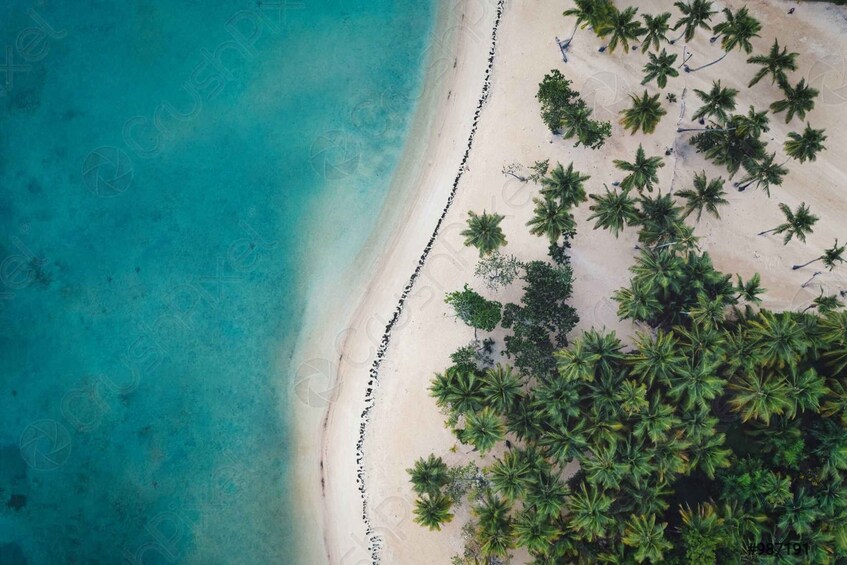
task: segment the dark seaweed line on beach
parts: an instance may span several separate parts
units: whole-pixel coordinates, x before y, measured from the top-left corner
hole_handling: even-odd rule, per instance
[[[379,376],[379,370],[388,346],[392,329],[402,313],[406,300],[414,285],[438,236],[441,227],[457,193],[458,186],[467,164],[483,107],[487,101],[490,92],[492,71],[495,58],[497,39],[497,33],[504,9],[505,0],[499,0],[491,37],[491,42],[483,87],[475,112],[467,145],[446,204],[429,240],[420,257],[417,265],[402,293],[391,318],[386,326],[372,366],[369,372],[370,378],[365,396],[366,406],[361,415],[359,438],[357,442],[357,481],[363,504],[363,520],[367,527],[366,534],[373,565],[379,564],[379,551],[381,547],[381,538],[375,534],[368,516],[368,507],[364,476],[364,441],[370,412],[375,403],[374,395]]]

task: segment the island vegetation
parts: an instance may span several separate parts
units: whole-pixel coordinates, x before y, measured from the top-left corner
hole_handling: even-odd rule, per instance
[[[536,563],[749,563],[761,557],[775,563],[835,563],[847,559],[847,318],[840,295],[821,294],[802,310],[777,312],[763,307],[760,275],[723,273],[716,269],[694,228],[705,213],[717,219],[727,205],[724,176],[697,171],[689,188],[663,192],[657,175],[665,159],[647,154],[640,144],[632,161],[614,161],[620,179],[589,197],[585,188],[591,177],[563,164],[535,163],[527,174],[515,163],[502,172],[539,186],[529,232],[549,241],[549,260],[524,262],[499,250],[507,244],[496,215],[470,213],[465,238],[482,256],[476,272],[492,293],[519,280],[524,288],[520,302],[502,305],[466,287],[446,295],[458,318],[474,328],[475,341],[458,348],[443,371],[435,375],[429,389],[458,440],[486,457],[486,464],[451,467],[433,453],[422,457],[409,468],[417,523],[434,531],[453,519],[456,504],[469,504],[472,520],[465,525],[466,547],[455,563],[505,563],[516,549],[525,550]],[[710,0],[676,1],[677,21],[670,12],[638,18],[637,8],[618,9],[608,0],[576,0],[564,16],[576,18],[574,30],[590,28],[608,43],[605,50],[647,53],[644,84],[664,88],[680,75],[665,47],[709,31],[724,51],[719,60],[685,72],[697,72],[739,52],[755,70],[749,87],[769,78],[784,94],[764,109],[737,110],[738,91],[714,81],[710,90],[694,92],[701,103],[692,117],[704,127],[679,128],[679,133],[697,131],[688,142],[719,169],[725,169],[739,191],[754,187],[769,195],[782,184],[789,162],[810,163],[826,148],[826,133],[808,124],[781,142],[782,162],[765,138],[772,115],[805,122],[818,93],[801,79],[791,84],[797,55],[776,41],[766,54],[752,56],[752,42],[763,27],[748,8],[718,12]],[[628,284],[612,294],[619,318],[632,321],[638,331],[624,342],[615,332],[593,329],[574,334],[579,313],[568,304],[574,275],[567,252],[578,227],[572,210],[588,202],[594,229],[638,231],[638,246]],[[555,69],[542,79],[537,93],[542,119],[551,131],[596,150],[611,133],[610,124],[596,121],[564,75]],[[651,134],[666,113],[659,94],[643,90],[621,114],[620,124],[632,133]],[[803,245],[819,219],[803,202],[796,209],[778,203],[785,221],[758,234],[781,236],[784,245]],[[818,262],[832,271],[845,261],[847,246],[836,241],[831,248],[815,252],[794,270]],[[491,332],[497,325],[506,330],[503,344],[476,338],[477,331]],[[800,547],[774,551],[786,539]]]

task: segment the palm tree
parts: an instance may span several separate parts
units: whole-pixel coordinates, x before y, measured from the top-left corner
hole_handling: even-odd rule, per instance
[[[698,89],[694,89],[694,91],[704,104],[694,114],[692,118],[703,123],[706,117],[714,117],[718,119],[719,123],[723,124],[729,121],[729,112],[735,111],[736,103],[735,98],[739,90],[727,87],[722,89],[720,79],[713,82],[712,88],[708,93]]]
[[[761,358],[763,364],[780,368],[787,366],[794,366],[799,358],[810,348],[810,341],[806,331],[795,319],[795,315],[789,312],[775,313],[763,310],[759,314],[758,318],[750,322],[750,328],[749,337],[757,343],[757,351]]]
[[[787,81],[787,77],[785,71],[795,71],[797,68],[796,59],[800,54],[794,52],[788,53],[786,47],[781,50],[777,39],[775,39],[768,55],[759,55],[748,58],[746,63],[761,65],[762,67],[754,76],[747,87],[752,87],[769,73],[772,79],[772,84],[777,83],[781,84]]]
[[[500,414],[507,414],[515,407],[523,385],[523,379],[514,373],[511,366],[497,363],[495,367],[487,369],[481,389],[485,405],[490,407]]]
[[[633,94],[629,94],[632,101],[632,107],[622,111],[623,115],[621,122],[626,129],[631,129],[634,135],[640,128],[645,133],[652,133],[655,129],[661,119],[667,112],[663,109],[659,101],[660,93],[650,97],[646,89],[640,98]]]
[[[821,292],[819,296],[814,299],[812,303],[801,311],[805,312],[815,307],[820,314],[825,315],[842,307],[843,303],[839,299],[839,295],[825,295],[822,287]]]
[[[734,409],[741,414],[742,421],[746,422],[752,419],[760,420],[767,425],[773,416],[782,414],[792,406],[788,398],[789,388],[784,378],[775,375],[771,373],[755,373],[748,373],[728,386],[734,393],[729,402]]]
[[[490,407],[486,406],[480,412],[471,412],[466,415],[465,428],[459,432],[460,440],[464,443],[471,444],[476,449],[482,453],[486,453],[498,442],[503,440],[505,435],[505,426],[495,411]]]
[[[655,78],[658,85],[661,90],[667,85],[668,77],[675,77],[679,76],[679,72],[674,67],[674,63],[677,58],[676,54],[668,54],[664,48],[658,56],[652,52],[648,54],[649,62],[644,66],[643,71],[646,75],[640,84],[645,85]]]
[[[591,177],[588,175],[584,175],[580,172],[573,169],[573,163],[570,164],[566,170],[559,162],[557,166],[552,169],[549,174],[541,179],[542,195],[548,198],[558,200],[561,204],[567,208],[573,207],[587,200],[584,184]]]
[[[718,219],[720,219],[718,207],[729,203],[724,197],[727,193],[723,190],[724,182],[724,178],[720,177],[708,181],[704,170],[700,174],[695,174],[693,182],[694,188],[678,191],[676,195],[683,198],[687,201],[683,211],[683,217],[686,217],[696,210],[697,212],[697,221],[699,222],[704,209]]]
[[[667,525],[666,523],[657,523],[655,514],[648,515],[638,515],[630,517],[626,525],[621,541],[625,544],[634,548],[634,557],[636,562],[640,563],[647,561],[654,563],[662,562],[663,553],[672,549],[673,545],[665,538],[664,531]]]
[[[595,377],[595,369],[600,356],[586,347],[585,339],[575,339],[571,347],[559,350],[553,353],[557,364],[557,370],[564,380],[569,382],[578,380],[587,381],[592,381]]]
[[[784,233],[784,245],[788,243],[794,236],[805,244],[807,235],[812,233],[814,224],[818,221],[818,217],[810,213],[809,209],[803,201],[797,209],[796,212],[792,212],[790,208],[783,203],[778,204],[787,221],[774,228],[760,232],[758,235],[764,235],[772,232],[778,234]]]
[[[524,500],[524,507],[534,509],[538,514],[547,518],[553,518],[558,517],[565,505],[566,498],[569,493],[567,486],[563,484],[554,476],[547,472],[542,472],[537,475],[536,479],[529,484],[528,490]]]
[[[514,530],[517,546],[524,547],[529,551],[535,554],[544,555],[549,553],[553,540],[561,533],[546,516],[542,515],[535,511],[531,510],[523,510],[518,516],[514,525]]]
[[[790,171],[782,165],[774,162],[777,154],[774,153],[759,160],[750,160],[743,164],[747,174],[737,185],[738,191],[743,191],[751,185],[755,183],[758,188],[763,188],[769,197],[770,195],[770,185],[780,186],[782,183],[782,178]]]
[[[607,446],[596,445],[589,450],[585,457],[580,460],[580,469],[585,472],[588,481],[597,488],[618,489],[623,479],[627,476],[628,466],[617,458],[615,443]]]
[[[443,494],[436,494],[434,495],[424,495],[416,500],[414,512],[415,516],[414,520],[415,522],[432,530],[440,530],[442,524],[448,523],[453,520],[454,515],[450,512],[453,502],[451,498]]]
[[[425,494],[434,495],[440,492],[441,488],[449,483],[448,467],[440,457],[430,454],[427,459],[419,458],[415,463],[413,468],[406,470],[410,475],[414,490],[419,494]]]
[[[614,160],[614,165],[619,169],[628,173],[626,177],[621,181],[620,186],[623,190],[627,191],[633,188],[637,189],[640,194],[645,188],[651,193],[653,188],[658,182],[658,177],[657,173],[658,169],[665,166],[661,157],[656,156],[647,158],[641,144],[640,143],[636,153],[635,161],[631,163],[623,160]]]
[[[488,492],[482,500],[482,504],[473,508],[473,512],[477,515],[479,528],[478,538],[481,542],[481,549],[484,555],[491,557],[504,557],[514,545],[512,539],[512,523],[509,515],[511,508],[506,502]]]
[[[806,160],[815,161],[817,153],[827,148],[824,143],[827,139],[824,129],[813,129],[807,121],[806,127],[802,134],[794,132],[788,132],[788,138],[784,144],[785,153],[790,157],[798,160],[803,164]]]
[[[691,41],[698,27],[708,30],[712,29],[708,22],[710,21],[712,16],[718,12],[711,9],[713,4],[711,0],[690,0],[687,4],[680,1],[673,3],[682,13],[682,15],[673,28],[675,30],[683,26],[683,32],[678,38],[668,41],[673,44],[684,37],[686,42]]]
[[[838,246],[838,240],[836,239],[833,247],[824,250],[824,254],[803,264],[793,266],[792,269],[797,270],[817,261],[822,260],[825,265],[831,272],[837,264],[845,261],[843,257],[847,245]]]
[[[636,321],[650,322],[662,312],[662,305],[652,287],[645,283],[631,281],[630,286],[621,288],[613,292],[613,300],[618,303],[618,308],[617,313],[620,319],[630,319]]]
[[[639,22],[635,17],[638,9],[634,7],[630,7],[623,10],[619,10],[615,9],[607,20],[601,24],[597,30],[598,34],[602,36],[611,35],[608,45],[609,52],[613,53],[619,44],[623,46],[625,51],[629,51],[629,41],[637,41],[640,36],[646,33]]]
[[[514,451],[510,450],[505,453],[503,460],[499,460],[488,470],[494,490],[510,501],[514,501],[522,497],[526,491],[528,484],[533,480],[529,464]]]
[[[647,51],[652,43],[655,49],[659,49],[660,45],[664,42],[668,41],[667,34],[669,30],[669,20],[671,17],[671,12],[665,12],[655,16],[648,14],[642,14],[645,21],[644,28],[644,39],[642,40],[641,49],[642,53]]]
[[[499,225],[504,218],[504,216],[494,213],[488,215],[484,210],[481,216],[472,211],[469,211],[468,228],[462,231],[461,235],[465,237],[464,246],[475,246],[479,251],[480,257],[493,253],[500,247],[506,245],[507,241]]]
[[[609,229],[616,238],[626,225],[635,225],[638,221],[638,211],[636,205],[636,200],[629,195],[629,191],[610,191],[608,187],[604,185],[606,191],[605,195],[590,195],[591,199],[596,202],[588,208],[593,213],[588,217],[588,221],[597,219],[593,229],[603,228]]]
[[[752,278],[745,283],[742,279],[740,275],[737,275],[737,284],[735,290],[739,293],[736,298],[745,300],[746,302],[758,304],[762,301],[758,296],[759,294],[763,294],[765,290],[761,285],[761,279],[759,273],[755,273]]]
[[[533,201],[535,204],[534,215],[526,225],[530,227],[530,233],[539,236],[547,236],[551,243],[555,243],[561,238],[563,234],[571,234],[575,232],[576,223],[573,217],[568,211],[566,207],[559,203],[548,198],[540,199],[535,197]]]
[[[762,29],[761,23],[750,15],[746,6],[738,10],[734,15],[729,8],[722,9],[726,20],[715,26],[714,30],[717,36],[721,36],[721,46],[724,51],[723,55],[715,61],[693,69],[685,66],[685,72],[695,72],[713,65],[721,61],[738,46],[749,55],[753,49],[749,39],[759,36],[758,32]]]
[[[785,123],[789,123],[795,114],[802,120],[804,120],[807,112],[811,111],[815,105],[814,99],[819,94],[818,90],[805,84],[805,78],[803,78],[793,88],[787,81],[780,84],[782,90],[785,97],[784,99],[773,102],[770,107],[774,113],[780,113],[787,110]]]
[[[654,336],[649,333],[641,333],[636,335],[635,342],[637,353],[630,357],[631,367],[631,372],[651,387],[657,382],[666,384],[670,382],[671,377],[683,368],[684,359],[679,352],[676,339],[673,334],[658,330]]]
[[[608,19],[614,7],[608,0],[574,0],[575,8],[564,11],[563,14],[566,17],[572,16],[576,17],[576,21],[574,29],[566,44],[570,44],[576,32],[578,27],[583,29],[590,26],[596,29],[604,22]]]
[[[431,395],[435,397],[438,405],[444,407],[448,407],[452,410],[461,414],[481,409],[483,400],[482,389],[483,382],[477,376],[473,370],[465,370],[454,368],[450,368],[442,374],[437,374],[430,388]]]
[[[702,360],[696,363],[690,363],[684,366],[671,376],[669,383],[668,396],[678,402],[688,411],[698,408],[706,408],[709,402],[720,395],[723,391],[726,381],[717,375],[718,363],[706,363]]]
[[[570,527],[580,539],[590,542],[605,537],[608,530],[613,527],[615,521],[609,510],[614,502],[613,498],[607,495],[601,490],[595,487],[586,488],[586,483],[581,483],[581,490],[573,494],[569,501],[570,519]]]

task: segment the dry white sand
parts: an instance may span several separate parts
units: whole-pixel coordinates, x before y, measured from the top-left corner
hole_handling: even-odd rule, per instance
[[[687,187],[696,171],[705,169],[710,176],[728,176],[695,153],[676,130],[678,123],[687,125],[697,104],[692,88],[708,89],[714,78],[740,90],[739,110],[753,104],[761,110],[779,96],[766,79],[750,90],[745,86],[755,70],[739,52],[703,72],[673,78],[665,92],[674,92],[686,105],[664,103],[669,112],[653,135],[628,135],[617,122],[619,111],[628,105],[628,93],[642,93],[641,78],[646,55],[596,52],[601,43],[590,31],[578,31],[567,64],[563,63],[553,37],[567,37],[574,23],[560,15],[570,2],[509,0],[500,25],[492,88],[456,198],[395,328],[380,371],[363,450],[368,518],[381,546],[378,557],[387,564],[445,563],[462,549],[461,527],[467,520],[467,508],[458,508],[456,519],[436,534],[412,522],[413,498],[405,471],[416,458],[434,452],[455,465],[477,457],[455,440],[427,391],[432,374],[448,366],[450,353],[473,338],[473,331],[450,317],[442,296],[466,283],[504,303],[520,299],[520,288],[516,284],[491,296],[473,275],[477,252],[463,247],[461,235],[468,210],[492,210],[507,216],[502,225],[509,241],[505,251],[526,260],[545,258],[547,242],[527,233],[536,187],[502,175],[502,165],[516,160],[526,164],[549,157],[593,176],[586,185],[593,194],[620,177],[611,163],[615,159],[631,160],[640,142],[648,154],[661,155],[668,146],[677,149],[660,172],[662,190]],[[371,559],[357,476],[356,448],[368,388],[372,386],[369,372],[387,322],[443,208],[464,149],[485,67],[495,4],[492,0],[453,3],[452,17],[466,27],[442,45],[456,60],[430,91],[439,107],[433,122],[419,123],[425,155],[420,162],[407,159],[398,181],[413,181],[416,190],[387,250],[375,260],[374,277],[349,324],[339,327],[337,316],[327,328],[316,328],[298,353],[301,359],[325,359],[337,381],[328,408],[320,463],[308,439],[301,444],[298,480],[303,487],[301,505],[316,510],[310,519],[322,520],[331,563],[366,563]],[[739,194],[727,183],[729,206],[722,208],[720,221],[704,217],[696,229],[718,269],[748,277],[758,271],[767,290],[765,306],[776,309],[805,307],[822,287],[830,294],[847,287],[847,266],[824,272],[805,290],[799,286],[817,270],[812,266],[793,272],[790,265],[816,257],[838,237],[847,240],[847,200],[844,196],[847,157],[847,10],[824,4],[801,4],[792,17],[785,14],[796,3],[769,1],[746,2],[764,25],[762,38],[754,40],[755,52],[766,52],[774,38],[801,55],[792,83],[804,75],[822,92],[809,119],[813,127],[828,129],[828,149],[815,163],[788,163],[791,170],[782,187],[773,188],[771,198],[753,188]],[[619,321],[610,293],[627,283],[636,233],[630,229],[618,239],[587,224],[588,202],[576,211],[579,232],[571,251],[576,280],[572,302],[581,318],[578,330],[603,326],[626,338],[632,327]],[[539,81],[551,68],[559,68],[594,108],[596,117],[613,121],[613,137],[597,152],[551,136],[542,123],[534,96]],[[755,235],[782,222],[779,201],[793,207],[805,201],[821,219],[806,244]],[[689,46],[694,67],[719,57],[721,49],[701,31]],[[787,132],[802,129],[801,121],[773,117],[769,148],[780,156]],[[301,435],[313,438],[323,405],[297,416]],[[640,12],[656,13],[670,8],[670,1],[638,1]],[[316,343],[317,336],[333,336],[325,343]],[[742,2],[715,3],[739,8]],[[681,52],[682,44],[669,48]]]

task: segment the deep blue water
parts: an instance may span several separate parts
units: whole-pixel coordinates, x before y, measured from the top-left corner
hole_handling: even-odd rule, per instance
[[[300,2],[233,0],[73,0],[4,0],[0,5],[0,563],[290,563],[303,528],[288,497],[290,403],[286,364],[301,321],[313,253],[344,266],[374,227],[415,106],[435,11],[433,0],[304,0]],[[321,212],[335,197],[345,206],[323,225]],[[343,241],[320,234],[344,234]]]

